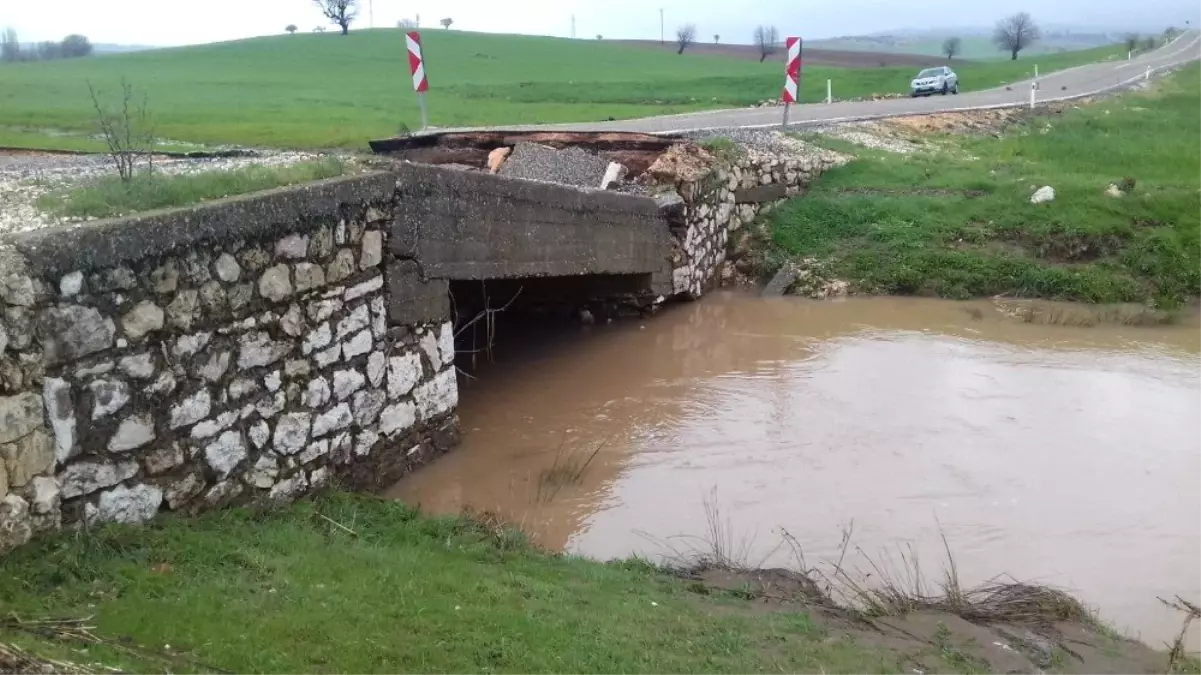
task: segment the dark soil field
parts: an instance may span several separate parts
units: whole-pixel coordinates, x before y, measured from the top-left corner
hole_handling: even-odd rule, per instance
[[[922,55],[893,53],[877,53],[853,51],[818,49],[804,49],[803,59],[807,65],[815,65],[850,68],[861,68],[907,66],[921,67],[945,64],[945,60],[939,57]],[[687,47],[686,53],[729,56],[737,58],[758,60],[761,56],[758,47],[754,45],[734,44],[715,44],[711,42],[699,41]],[[642,47],[674,51],[679,47],[672,39],[663,44],[653,40],[610,40],[616,43]],[[782,48],[767,58],[782,61],[786,55]],[[965,61],[957,60],[960,64]]]

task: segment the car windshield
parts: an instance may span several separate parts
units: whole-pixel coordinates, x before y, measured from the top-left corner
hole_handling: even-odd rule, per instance
[[[937,77],[942,75],[942,69],[938,68],[934,69],[926,69],[919,72],[918,76],[919,79]]]

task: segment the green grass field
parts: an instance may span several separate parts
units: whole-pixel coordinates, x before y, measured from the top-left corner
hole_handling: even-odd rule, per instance
[[[148,98],[158,137],[196,143],[283,147],[364,147],[366,139],[394,135],[402,126],[419,127],[418,105],[411,88],[401,30],[356,30],[346,37],[329,33],[286,35],[215,44],[47,62],[0,65],[0,146],[96,149],[85,137],[94,127],[87,82],[112,94],[123,76]],[[431,125],[443,126],[593,121],[741,106],[780,95],[782,65],[717,56],[683,55],[598,41],[425,30],[422,35],[431,87],[429,99]],[[825,96],[825,79],[833,78],[839,99],[905,90],[914,72],[907,68],[842,69],[811,67],[804,73],[803,98],[813,102]],[[1026,77],[1032,72],[1034,60],[964,65],[960,72],[965,89],[987,88]],[[1112,48],[1048,56],[1038,61],[1043,72],[1116,56]]]
[[[903,155],[843,146],[860,159],[822,176],[805,198],[793,200],[771,216],[771,230],[778,256],[824,258],[833,274],[866,293],[921,294],[960,298],[999,294],[1094,302],[1149,302],[1169,309],[1201,294],[1201,134],[1197,121],[1201,100],[1201,66],[1194,64],[1145,93],[1131,93],[1054,115],[1035,115],[999,137],[966,135],[926,137],[931,151]],[[1108,184],[1134,179],[1134,192],[1118,199],[1104,194]],[[1035,189],[1046,184],[1056,189],[1056,201],[1037,205],[1028,202]]]

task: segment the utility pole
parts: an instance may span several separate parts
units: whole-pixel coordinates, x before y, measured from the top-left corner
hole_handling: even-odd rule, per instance
[[[574,14],[571,17],[571,38],[574,39],[576,38],[576,18]]]
[[[374,12],[373,10],[374,0],[369,0],[369,27],[374,28]]]
[[[659,11],[660,15],[660,31],[661,35],[660,40],[661,44],[665,44],[664,19],[664,9],[660,7]]]

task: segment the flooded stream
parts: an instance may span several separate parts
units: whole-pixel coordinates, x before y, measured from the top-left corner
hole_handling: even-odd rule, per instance
[[[717,509],[728,545],[753,565],[796,566],[793,551],[779,548],[782,528],[799,542],[809,565],[838,559],[845,530],[853,531],[846,565],[867,570],[866,558],[898,564],[900,550],[917,552],[924,575],[935,580],[945,559],[941,537],[945,534],[964,584],[1004,575],[1065,588],[1099,609],[1103,618],[1155,645],[1172,638],[1182,619],[1155,599],[1177,595],[1201,602],[1201,336],[1195,316],[1180,325],[1152,328],[1105,325],[1088,328],[1035,325],[1005,317],[989,302],[961,303],[923,299],[869,298],[822,302],[721,293],[644,320],[523,336],[461,386],[462,447],[396,485],[391,494],[432,512],[493,511],[528,532],[541,544],[603,559],[639,554],[654,558],[688,550],[710,531],[707,509]]]

